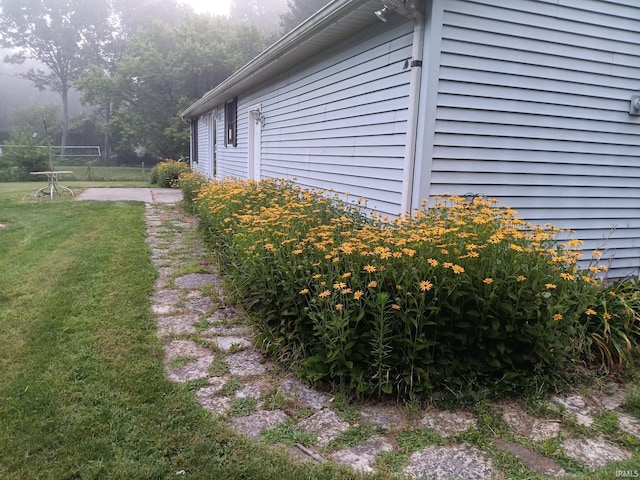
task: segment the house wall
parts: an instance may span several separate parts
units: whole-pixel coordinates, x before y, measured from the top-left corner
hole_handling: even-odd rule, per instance
[[[367,197],[371,208],[393,214],[399,214],[401,200],[403,159],[407,116],[410,69],[404,66],[411,55],[412,22],[401,18],[387,24],[381,22],[343,42],[334,50],[315,58],[255,91],[238,97],[238,147],[218,146],[218,176],[248,177],[248,163],[249,107],[259,103],[265,119],[261,142],[261,177],[291,178],[304,187],[320,187],[342,193],[348,192],[352,198]],[[219,120],[219,138],[223,138],[224,120]]]
[[[212,140],[209,135],[210,123],[212,120],[212,114],[206,114],[198,117],[198,139],[197,162],[192,162],[192,169],[209,178],[213,177],[211,157],[211,144]]]
[[[573,236],[586,241],[586,250],[604,246],[613,259],[613,275],[640,274],[640,117],[628,115],[630,96],[640,91],[640,3],[635,0],[563,0],[520,0],[508,3],[502,0],[434,0],[430,50],[423,94],[429,97],[423,117],[421,147],[424,156],[417,171],[419,187],[413,198],[445,193],[482,193],[516,209],[521,217],[540,225],[549,221],[558,227],[575,229]]]

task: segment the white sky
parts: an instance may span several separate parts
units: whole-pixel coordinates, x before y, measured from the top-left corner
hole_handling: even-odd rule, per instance
[[[221,15],[228,16],[231,0],[181,0],[180,2],[188,5],[192,7],[196,13],[205,13],[217,15]]]

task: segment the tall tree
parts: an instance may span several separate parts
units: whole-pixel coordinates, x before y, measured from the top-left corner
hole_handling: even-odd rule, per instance
[[[280,22],[282,29],[282,33],[285,34],[289,32],[313,15],[315,13],[331,2],[333,0],[287,0],[288,11],[281,15]]]
[[[222,81],[264,48],[262,38],[256,28],[248,24],[235,22],[225,18],[193,14],[174,26],[154,21],[149,27],[139,30],[128,42],[126,54],[118,63],[116,75],[110,79],[105,78],[105,73],[95,69],[83,84],[83,91],[93,96],[108,95],[113,97],[116,108],[108,127],[113,131],[117,131],[122,140],[120,147],[129,150],[143,150],[156,156],[168,158],[177,158],[188,154],[188,130],[178,114],[195,100]]]
[[[41,90],[49,89],[59,94],[62,101],[62,128],[61,145],[66,147],[69,122],[69,92],[74,83],[85,70],[91,60],[94,51],[92,43],[103,29],[104,21],[108,13],[106,3],[98,0],[0,0],[2,9],[0,20],[0,46],[11,49],[16,52],[4,59],[11,63],[22,63],[28,58],[37,60],[49,70],[33,69],[22,75],[29,79]]]
[[[266,37],[268,42],[275,41],[279,35],[279,18],[287,8],[287,0],[271,0],[267,2],[263,0],[231,0],[230,9],[230,18],[234,20],[252,23]]]

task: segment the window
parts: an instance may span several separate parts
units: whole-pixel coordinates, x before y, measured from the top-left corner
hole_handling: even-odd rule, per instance
[[[237,146],[237,96],[235,98],[225,103],[225,146]]]
[[[198,163],[198,118],[194,118],[191,123],[191,152],[192,158],[191,156],[192,163]]]

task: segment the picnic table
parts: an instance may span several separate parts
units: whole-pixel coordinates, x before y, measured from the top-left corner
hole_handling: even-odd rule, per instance
[[[74,194],[71,189],[68,188],[59,184],[58,176],[62,174],[72,174],[74,171],[55,171],[51,170],[47,171],[30,172],[31,175],[46,175],[48,181],[47,185],[39,189],[34,195],[36,198],[40,195],[49,195],[52,200],[55,194],[61,195],[61,190],[69,192],[73,198]]]

